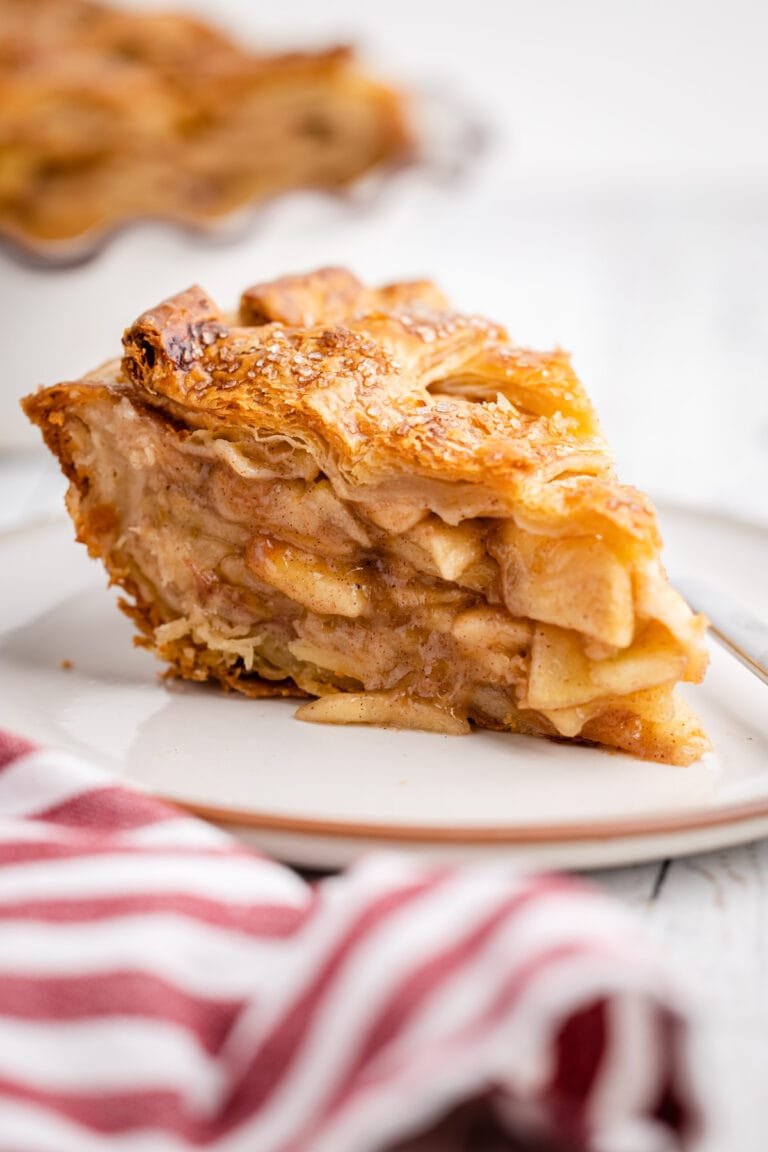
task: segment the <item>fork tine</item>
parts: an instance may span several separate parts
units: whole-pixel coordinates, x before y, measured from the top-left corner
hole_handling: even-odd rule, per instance
[[[759,678],[768,684],[768,625],[744,609],[717,589],[697,580],[679,580],[673,579],[673,583],[695,610],[703,613],[710,621],[712,633],[718,642]]]

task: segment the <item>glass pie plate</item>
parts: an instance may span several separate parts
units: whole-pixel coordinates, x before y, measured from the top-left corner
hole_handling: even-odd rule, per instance
[[[389,250],[388,232],[401,234],[404,219],[415,219],[438,197],[453,190],[481,154],[487,134],[478,117],[448,92],[422,90],[411,94],[407,102],[414,143],[410,156],[395,163],[382,164],[349,185],[334,191],[307,189],[287,192],[209,221],[191,217],[133,219],[88,232],[72,240],[36,243],[0,230],[0,282],[5,340],[0,397],[0,450],[31,447],[38,441],[19,410],[18,399],[39,385],[77,376],[115,354],[124,325],[153,303],[200,279],[227,304],[234,303],[233,286],[320,264],[354,263],[362,243],[376,246],[379,237]]]

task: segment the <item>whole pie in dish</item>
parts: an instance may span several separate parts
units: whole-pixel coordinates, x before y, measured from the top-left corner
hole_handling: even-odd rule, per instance
[[[404,156],[410,145],[400,96],[362,73],[348,49],[274,55],[252,52],[206,24],[185,15],[114,8],[91,0],[0,0],[0,229],[21,241],[67,241],[136,216],[159,215],[200,223],[286,189],[307,186],[329,188],[345,185],[378,163]]]
[[[696,617],[665,579],[654,508],[643,494],[619,483],[589,400],[563,352],[537,353],[515,346],[500,326],[478,316],[457,314],[429,282],[400,283],[369,291],[349,272],[332,268],[257,285],[244,291],[237,315],[227,317],[200,287],[191,288],[142,315],[124,334],[124,355],[77,381],[47,388],[23,401],[70,480],[68,506],[81,539],[128,595],[122,606],[137,623],[141,638],[179,677],[212,680],[251,696],[307,695],[298,717],[328,723],[371,723],[463,734],[472,723],[483,727],[602,744],[657,761],[689,764],[709,747],[698,721],[674,687],[678,681],[701,681],[706,665],[703,617]]]

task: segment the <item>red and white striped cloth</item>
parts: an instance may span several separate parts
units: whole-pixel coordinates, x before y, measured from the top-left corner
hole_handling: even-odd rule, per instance
[[[647,954],[632,918],[586,885],[558,876],[522,877],[507,867],[431,867],[394,854],[371,857],[344,875],[310,886],[289,870],[247,850],[220,831],[118,784],[87,764],[0,733],[0,1151],[7,1152],[186,1152],[372,1152],[401,1145],[468,1101],[491,1117],[496,1130],[602,1152],[670,1152],[696,1144],[702,1105],[691,1071],[691,1033],[677,988]],[[449,1126],[440,1131],[439,1149],[469,1145],[451,1141]]]

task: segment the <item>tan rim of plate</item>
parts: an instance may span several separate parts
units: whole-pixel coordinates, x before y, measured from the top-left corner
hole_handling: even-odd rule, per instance
[[[642,819],[626,819],[533,825],[491,825],[483,827],[460,825],[440,827],[415,824],[396,824],[330,820],[275,815],[256,811],[235,810],[224,807],[180,800],[171,796],[161,795],[161,799],[210,822],[266,832],[275,832],[327,838],[456,845],[499,844],[512,845],[620,840],[722,827],[768,817],[768,798],[724,807]]]

